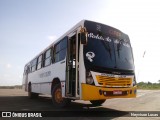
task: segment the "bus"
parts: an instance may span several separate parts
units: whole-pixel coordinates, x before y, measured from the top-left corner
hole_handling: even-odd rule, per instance
[[[104,103],[106,99],[119,98],[136,98],[137,89],[135,73],[135,69],[132,49],[129,37],[128,35],[113,27],[100,23],[87,20],[82,20],[50,45],[25,65],[24,70],[22,86],[28,94],[29,98],[36,98],[40,94],[44,94],[51,95],[52,100],[54,107],[63,107],[69,104],[73,100],[79,100],[90,101],[94,105],[100,105]]]

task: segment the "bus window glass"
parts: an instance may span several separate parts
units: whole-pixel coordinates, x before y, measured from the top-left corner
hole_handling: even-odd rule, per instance
[[[47,66],[51,64],[51,49],[50,49],[46,51],[45,56],[44,66]]]
[[[45,66],[47,66],[51,64],[51,57],[50,57],[46,59],[45,62]]]
[[[60,50],[65,49],[67,46],[67,40],[65,39],[63,39],[60,44]]]
[[[66,53],[66,49],[64,49],[60,51],[59,56],[59,61],[63,60],[65,57]]]
[[[37,70],[41,68],[42,68],[42,55],[40,55],[38,59],[38,61]]]
[[[51,49],[50,49],[46,52],[45,57],[46,58],[47,58],[51,56]]]
[[[31,64],[31,71],[34,72],[36,70],[37,58],[33,60]]]
[[[55,51],[56,53],[60,51],[60,44],[58,43],[55,47]]]
[[[66,55],[67,41],[67,39],[65,38],[55,46],[54,60],[56,62],[60,61],[64,59]]]

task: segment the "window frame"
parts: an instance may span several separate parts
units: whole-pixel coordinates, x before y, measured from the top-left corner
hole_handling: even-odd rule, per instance
[[[35,59],[31,61],[31,68],[31,72],[35,72],[37,69],[37,58],[35,58]],[[35,67],[34,71],[32,68]],[[35,64],[32,63],[36,62],[35,63]]]
[[[59,41],[59,42],[55,44],[54,48],[53,57],[54,55],[53,59],[54,59],[53,63],[56,63],[65,59],[64,57],[64,59],[60,59],[60,54],[64,49],[66,53],[65,54],[65,58],[66,56],[67,51],[68,41],[67,43],[68,39],[69,38],[65,37],[64,38]],[[66,41],[66,46],[64,46],[61,48],[62,45],[60,44],[64,41]],[[58,49],[57,51],[56,49],[57,45],[58,46],[57,50]],[[55,59],[58,57],[58,60]]]
[[[42,54],[38,56],[37,61],[37,70],[41,69],[43,66],[43,54]],[[41,67],[39,69],[38,67],[40,63]],[[39,61],[39,59],[41,56],[41,61]]]
[[[46,67],[52,64],[52,51],[53,47],[51,47],[44,52],[43,67]],[[50,49],[50,57],[49,55],[46,59],[46,54]],[[50,60],[49,64],[46,65],[45,61],[48,59],[50,59]]]

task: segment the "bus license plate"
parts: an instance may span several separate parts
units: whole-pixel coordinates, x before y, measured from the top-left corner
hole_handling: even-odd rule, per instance
[[[119,90],[115,90],[114,92],[113,90],[113,95],[121,95],[122,93],[123,92]]]

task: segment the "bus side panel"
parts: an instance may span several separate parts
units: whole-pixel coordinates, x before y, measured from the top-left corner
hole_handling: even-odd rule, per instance
[[[40,91],[41,93],[50,95],[51,93],[51,82],[49,83],[44,83],[40,84]]]
[[[36,93],[40,93],[40,84],[36,83],[32,83],[32,84],[31,88],[32,92]]]
[[[29,74],[28,77],[28,81],[31,82],[32,86],[32,92],[45,94],[49,94],[50,96],[51,92],[51,85],[54,78],[58,78],[59,80],[64,82],[65,81],[66,67],[66,59],[63,60],[58,62],[50,65],[51,66],[47,66],[36,71]],[[64,91],[63,90],[65,90],[66,89],[62,89],[62,90],[62,92],[66,92]]]

